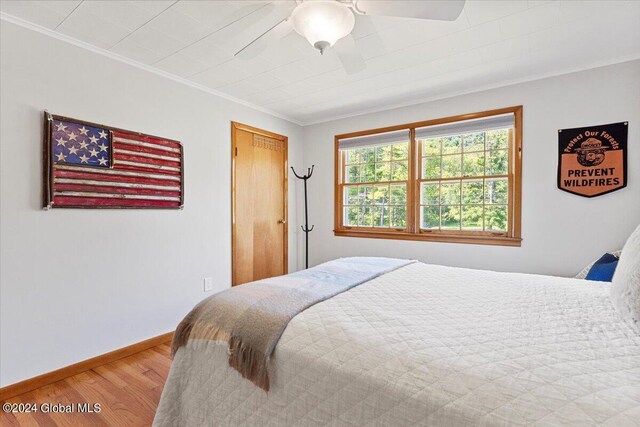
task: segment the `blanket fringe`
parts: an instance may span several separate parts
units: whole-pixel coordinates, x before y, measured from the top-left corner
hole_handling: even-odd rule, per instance
[[[190,339],[197,339],[201,338],[213,341],[223,341],[227,343],[229,356],[228,361],[229,365],[241,374],[243,378],[247,379],[266,392],[270,391],[269,365],[270,357],[262,352],[248,346],[237,336],[229,334],[220,330],[220,328],[210,325],[203,325],[186,318],[178,326],[172,342],[171,354],[173,358],[180,347],[185,346]]]
[[[255,349],[244,344],[240,338],[232,335],[229,341],[229,365],[235,369],[245,378],[249,380],[266,392],[270,390],[270,381],[268,369],[270,357]]]
[[[194,310],[192,310],[180,323],[176,329],[173,338],[171,348],[171,357],[173,358],[180,347],[185,346],[190,336],[195,323],[194,320]]]
[[[229,342],[230,334],[222,331],[220,327],[211,325],[204,325],[199,322],[192,322],[188,319],[185,318],[177,327],[172,341],[171,352],[172,359],[180,347],[186,346],[189,340],[194,339],[204,339],[214,341],[220,341]]]

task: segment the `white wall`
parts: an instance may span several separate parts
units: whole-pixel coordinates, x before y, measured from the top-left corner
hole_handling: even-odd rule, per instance
[[[0,385],[8,385],[172,330],[191,307],[205,296],[202,283],[205,276],[214,276],[215,291],[231,286],[230,219],[230,121],[238,121],[289,136],[289,164],[302,168],[302,130],[299,126],[100,55],[3,21],[1,25],[1,113],[0,150],[1,168]],[[42,112],[45,108],[53,113],[171,138],[183,141],[185,154],[185,207],[182,211],[126,210],[42,210],[40,206],[41,182]],[[289,189],[290,223],[289,260],[290,270],[297,269],[297,242],[296,191],[300,185],[290,176]]]
[[[607,250],[621,248],[626,238],[640,221],[640,60],[423,104],[304,127],[304,164],[316,164],[315,174],[309,182],[310,200],[310,223],[316,226],[310,237],[310,265],[336,257],[358,255],[377,255],[412,258],[430,263],[507,271],[531,272],[558,275],[574,275],[591,260],[600,256]],[[333,236],[333,170],[333,137],[337,134],[498,108],[515,105],[524,105],[522,235],[524,239],[520,248],[427,242],[415,242],[339,237]],[[560,191],[556,185],[557,151],[557,129],[610,123],[629,120],[628,187],[592,200]]]

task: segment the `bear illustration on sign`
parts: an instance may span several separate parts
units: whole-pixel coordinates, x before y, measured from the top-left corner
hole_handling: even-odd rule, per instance
[[[609,148],[609,146],[603,146],[601,141],[595,138],[588,138],[586,141],[582,142],[580,148],[576,148],[575,150],[578,154],[577,160],[581,165],[589,167],[592,166],[596,166],[602,163],[605,159],[605,149]]]

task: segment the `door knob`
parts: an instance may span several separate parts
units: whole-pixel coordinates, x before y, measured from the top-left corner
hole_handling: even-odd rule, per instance
[[[280,224],[286,224],[286,220],[285,219],[281,219],[277,222]]]

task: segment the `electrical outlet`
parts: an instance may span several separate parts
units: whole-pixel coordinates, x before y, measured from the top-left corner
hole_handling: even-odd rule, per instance
[[[211,277],[205,277],[204,280],[204,291],[207,292],[208,292],[213,290],[213,278]]]

